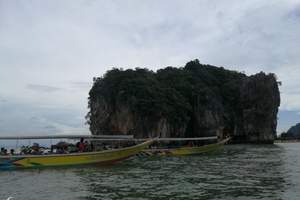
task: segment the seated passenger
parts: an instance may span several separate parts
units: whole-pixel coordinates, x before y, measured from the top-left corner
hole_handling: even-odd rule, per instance
[[[77,145],[79,152],[81,152],[85,151],[85,147],[84,138],[81,138],[79,143]]]
[[[10,155],[14,155],[14,149],[10,149]]]
[[[30,153],[35,154],[40,154],[41,152],[40,153],[40,148],[38,143],[34,143],[32,147],[31,146],[32,152]]]

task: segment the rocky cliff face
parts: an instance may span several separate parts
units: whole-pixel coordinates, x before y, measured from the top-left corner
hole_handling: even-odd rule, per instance
[[[237,123],[237,127],[234,132],[234,135],[237,142],[256,142],[269,143],[274,140],[276,135],[277,119],[278,108],[280,104],[280,95],[275,77],[275,75],[271,74],[267,75],[261,72],[261,73],[245,78],[241,87],[241,95],[240,99],[242,104],[241,109],[240,117],[239,115],[240,122]]]
[[[159,70],[155,73],[146,69],[126,70],[114,69],[107,72],[103,77],[95,78],[93,86],[89,94],[89,105],[90,111],[87,115],[87,122],[89,123],[92,134],[132,134],[140,138],[157,136],[166,137],[188,137],[226,135],[231,135],[234,142],[243,143],[247,142],[260,143],[272,143],[276,133],[278,107],[280,103],[280,96],[275,74],[260,73],[249,77],[241,73],[213,66],[200,64],[198,60],[188,62],[184,68],[175,68],[169,67]]]

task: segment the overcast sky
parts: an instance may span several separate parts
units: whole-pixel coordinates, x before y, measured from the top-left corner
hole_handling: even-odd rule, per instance
[[[84,133],[88,132],[84,117],[87,112],[87,99],[93,76],[102,76],[105,71],[114,67],[130,68],[145,67],[154,70],[168,66],[182,66],[187,62],[196,58],[205,63],[245,72],[250,75],[262,71],[275,73],[283,84],[280,88],[282,101],[280,109],[278,131],[280,132],[300,121],[300,5],[299,0],[227,0],[200,0],[196,1],[176,0],[119,0],[96,1],[92,0],[43,0],[27,1],[0,0],[0,135],[19,134]]]

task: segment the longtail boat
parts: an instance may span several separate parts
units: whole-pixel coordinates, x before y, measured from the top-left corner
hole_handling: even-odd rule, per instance
[[[179,156],[188,155],[193,155],[205,153],[215,151],[219,149],[231,139],[232,138],[227,138],[219,142],[214,143],[201,146],[186,146],[177,148],[163,149],[151,149],[143,151],[144,152],[147,154],[154,155],[152,154],[159,155]],[[194,140],[199,140],[216,139],[216,137],[207,137],[205,138],[185,138],[180,140],[178,139],[171,139],[174,141],[178,140],[176,141],[189,140],[187,141]],[[160,138],[157,140],[162,141],[166,141],[170,139],[168,139]]]
[[[31,168],[54,167],[63,166],[73,166],[93,164],[109,164],[126,159],[140,152],[146,148],[153,143],[155,139],[150,139],[142,143],[129,147],[108,150],[88,152],[61,154],[32,155],[5,155],[0,156],[0,170],[18,169]],[[35,139],[38,137],[19,137],[19,139]],[[113,140],[119,140],[116,138],[107,138],[102,139],[106,141]],[[15,137],[2,137],[8,139],[15,139]],[[47,139],[53,137],[42,137],[42,139]],[[74,138],[82,137],[84,136],[74,136]],[[65,138],[65,136],[59,136],[59,138]],[[127,139],[129,138],[120,138],[120,140]],[[97,136],[96,139],[101,140]],[[94,136],[89,136],[94,138]],[[56,136],[52,138],[57,138]]]

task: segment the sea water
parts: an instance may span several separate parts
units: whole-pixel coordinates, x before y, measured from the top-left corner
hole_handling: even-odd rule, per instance
[[[164,200],[171,199],[180,199],[184,200],[191,199],[229,199],[269,199],[274,200],[278,199],[295,200],[300,199],[300,143],[286,143],[273,145],[228,145],[221,151],[215,153],[195,156],[171,157],[135,157],[112,166],[99,167],[59,168],[53,169],[6,171],[0,172],[0,200],[5,199],[39,200],[84,199],[90,200],[97,199],[141,199],[160,199]]]

